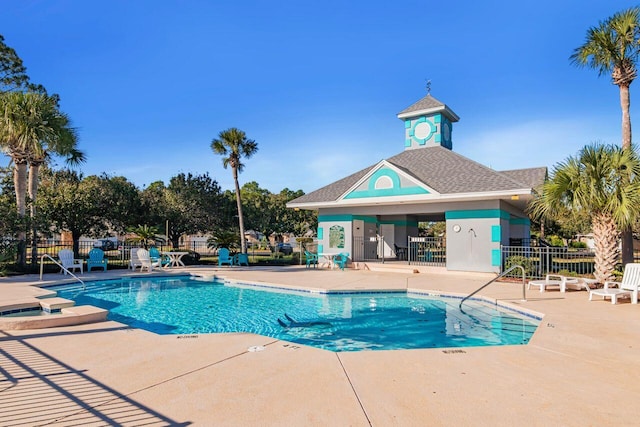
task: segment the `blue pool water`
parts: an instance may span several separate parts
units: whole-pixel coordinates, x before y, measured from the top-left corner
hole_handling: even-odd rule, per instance
[[[238,332],[249,332],[334,351],[358,351],[365,350],[431,348],[527,344],[540,321],[514,313],[499,311],[488,305],[474,301],[465,302],[462,313],[458,308],[459,298],[441,298],[406,292],[329,294],[277,290],[256,286],[197,280],[188,276],[156,278],[136,278],[87,283],[85,291],[76,285],[65,285],[54,288],[60,297],[76,300],[76,305],[91,305],[109,309],[109,319],[160,334],[188,334]]]

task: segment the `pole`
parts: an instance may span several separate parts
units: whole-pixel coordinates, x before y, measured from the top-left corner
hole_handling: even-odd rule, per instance
[[[166,223],[165,234],[167,242],[166,243],[167,247],[169,244],[169,221],[167,218]]]

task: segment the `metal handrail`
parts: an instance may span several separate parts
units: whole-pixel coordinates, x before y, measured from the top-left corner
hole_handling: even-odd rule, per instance
[[[78,277],[72,272],[65,267],[48,254],[43,254],[40,258],[40,281],[44,280],[43,279],[43,270],[44,264],[43,262],[45,257],[48,258],[64,270],[77,280],[83,285],[83,290],[86,289],[86,284]]]
[[[520,265],[514,265],[476,290],[462,299],[458,307],[461,308],[463,303],[468,299],[492,283],[508,274],[510,272],[517,268],[520,268],[522,272],[522,282],[523,286],[522,288],[523,296],[522,300],[526,302],[526,288],[525,290],[526,282],[526,275],[524,267]]]

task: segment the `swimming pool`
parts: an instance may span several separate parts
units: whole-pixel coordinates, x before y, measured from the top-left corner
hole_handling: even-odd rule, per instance
[[[189,276],[130,278],[97,282],[87,282],[84,290],[77,285],[65,285],[54,287],[60,297],[74,300],[77,305],[92,305],[110,310],[109,319],[160,334],[189,334],[239,332],[249,332],[333,351],[348,351],[459,347],[526,344],[536,330],[539,321],[514,312],[499,311],[484,303],[473,301],[465,302],[464,311],[458,310],[459,298],[440,298],[417,293],[399,292],[361,292],[324,294],[269,288],[255,285],[230,283],[217,280],[207,281]]]

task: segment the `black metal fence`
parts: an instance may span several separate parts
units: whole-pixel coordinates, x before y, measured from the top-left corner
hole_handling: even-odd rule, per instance
[[[100,244],[92,240],[93,241],[78,241],[78,252],[77,256],[82,259],[87,259],[89,251],[95,247],[102,249],[108,261],[109,266],[120,266],[125,267],[129,264],[131,249],[140,247],[143,245],[133,243],[121,242],[110,244]],[[36,264],[40,263],[43,255],[48,255],[53,258],[57,259],[59,251],[65,249],[73,250],[73,244],[68,241],[48,239],[38,242],[37,247],[37,255]],[[175,248],[168,245],[155,245],[160,251],[171,250]],[[27,249],[27,263],[31,263],[32,249],[30,245]],[[45,257],[43,260],[44,264],[53,264],[53,262]],[[188,250],[191,248],[185,248],[181,247],[174,250]]]
[[[131,248],[143,247],[140,243],[124,242],[118,242],[110,240],[80,240],[78,244],[78,258],[87,259],[89,251],[95,247],[102,249],[110,267],[128,267],[131,256]],[[193,264],[204,257],[217,257],[217,249],[207,247],[207,241],[190,241],[176,247],[169,245],[154,245],[161,251],[188,251],[192,253]],[[37,242],[37,258],[34,263],[39,265],[42,259],[45,265],[55,264],[49,259],[41,257],[46,254],[55,259],[58,259],[58,252],[63,249],[73,250],[73,242],[66,240],[47,239]],[[254,259],[261,257],[277,256],[277,246],[268,246],[256,243],[248,243],[248,255]],[[6,241],[3,247],[6,257],[6,261],[10,262],[15,259],[17,247],[17,241]],[[33,252],[31,244],[27,248],[27,264],[31,264],[31,260]],[[306,244],[306,250],[315,251],[315,243]],[[296,246],[291,253],[297,254],[299,250]],[[282,254],[290,256],[288,252]],[[189,262],[187,255],[185,261]]]
[[[446,266],[446,239],[439,237],[408,237],[408,252],[407,256],[409,264],[424,266],[435,266],[442,267]]]
[[[384,262],[384,256],[382,256],[384,248],[384,238],[381,236],[369,237],[367,238],[359,236],[353,236],[353,254],[351,254],[352,260],[358,262]]]

